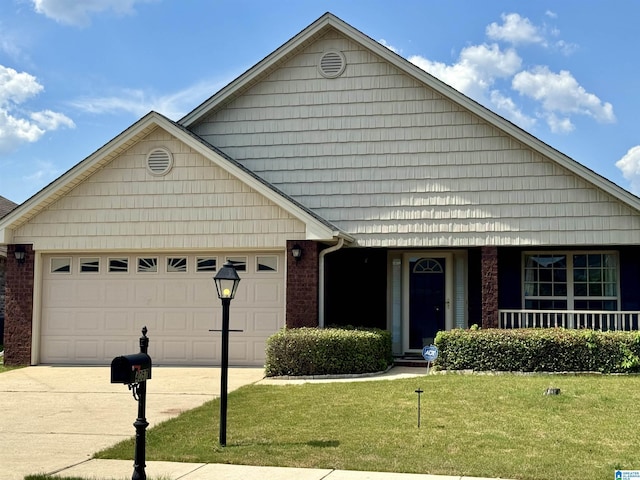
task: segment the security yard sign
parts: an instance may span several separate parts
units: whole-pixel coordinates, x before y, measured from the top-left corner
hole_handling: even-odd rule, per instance
[[[438,358],[438,348],[433,345],[423,347],[422,354],[423,358],[427,361],[427,373],[428,375],[431,364]]]
[[[438,349],[435,345],[431,345],[429,346],[425,346],[423,349],[422,354],[424,359],[428,362],[433,362],[437,359],[438,355]]]

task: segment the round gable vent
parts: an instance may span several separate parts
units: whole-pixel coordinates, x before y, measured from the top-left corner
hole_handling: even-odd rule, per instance
[[[327,78],[334,78],[340,76],[344,72],[346,65],[346,60],[344,54],[341,52],[332,50],[326,52],[321,56],[319,64],[319,70],[322,75]]]
[[[171,152],[163,148],[156,148],[149,153],[147,157],[147,168],[151,174],[160,176],[167,174],[171,170],[173,163],[173,158]]]

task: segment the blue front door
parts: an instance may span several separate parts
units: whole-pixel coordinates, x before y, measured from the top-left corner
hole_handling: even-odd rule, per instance
[[[438,331],[445,330],[445,317],[446,283],[445,277],[446,267],[446,258],[431,258],[423,257],[410,260],[409,267],[409,350],[421,350],[424,346],[432,344]]]

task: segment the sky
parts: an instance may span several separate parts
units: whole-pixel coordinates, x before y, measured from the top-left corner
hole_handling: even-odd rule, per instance
[[[640,67],[637,28],[640,17],[640,2],[625,0],[506,1],[496,0],[219,0],[1,0],[0,5],[0,196],[20,204],[153,110],[176,121],[322,16],[327,11],[585,166],[636,195],[640,194]]]

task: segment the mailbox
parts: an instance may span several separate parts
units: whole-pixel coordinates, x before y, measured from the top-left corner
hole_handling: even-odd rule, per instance
[[[126,355],[114,358],[111,364],[111,383],[134,384],[144,382],[151,378],[151,372],[152,364],[151,359],[147,353],[139,353],[138,354]]]

